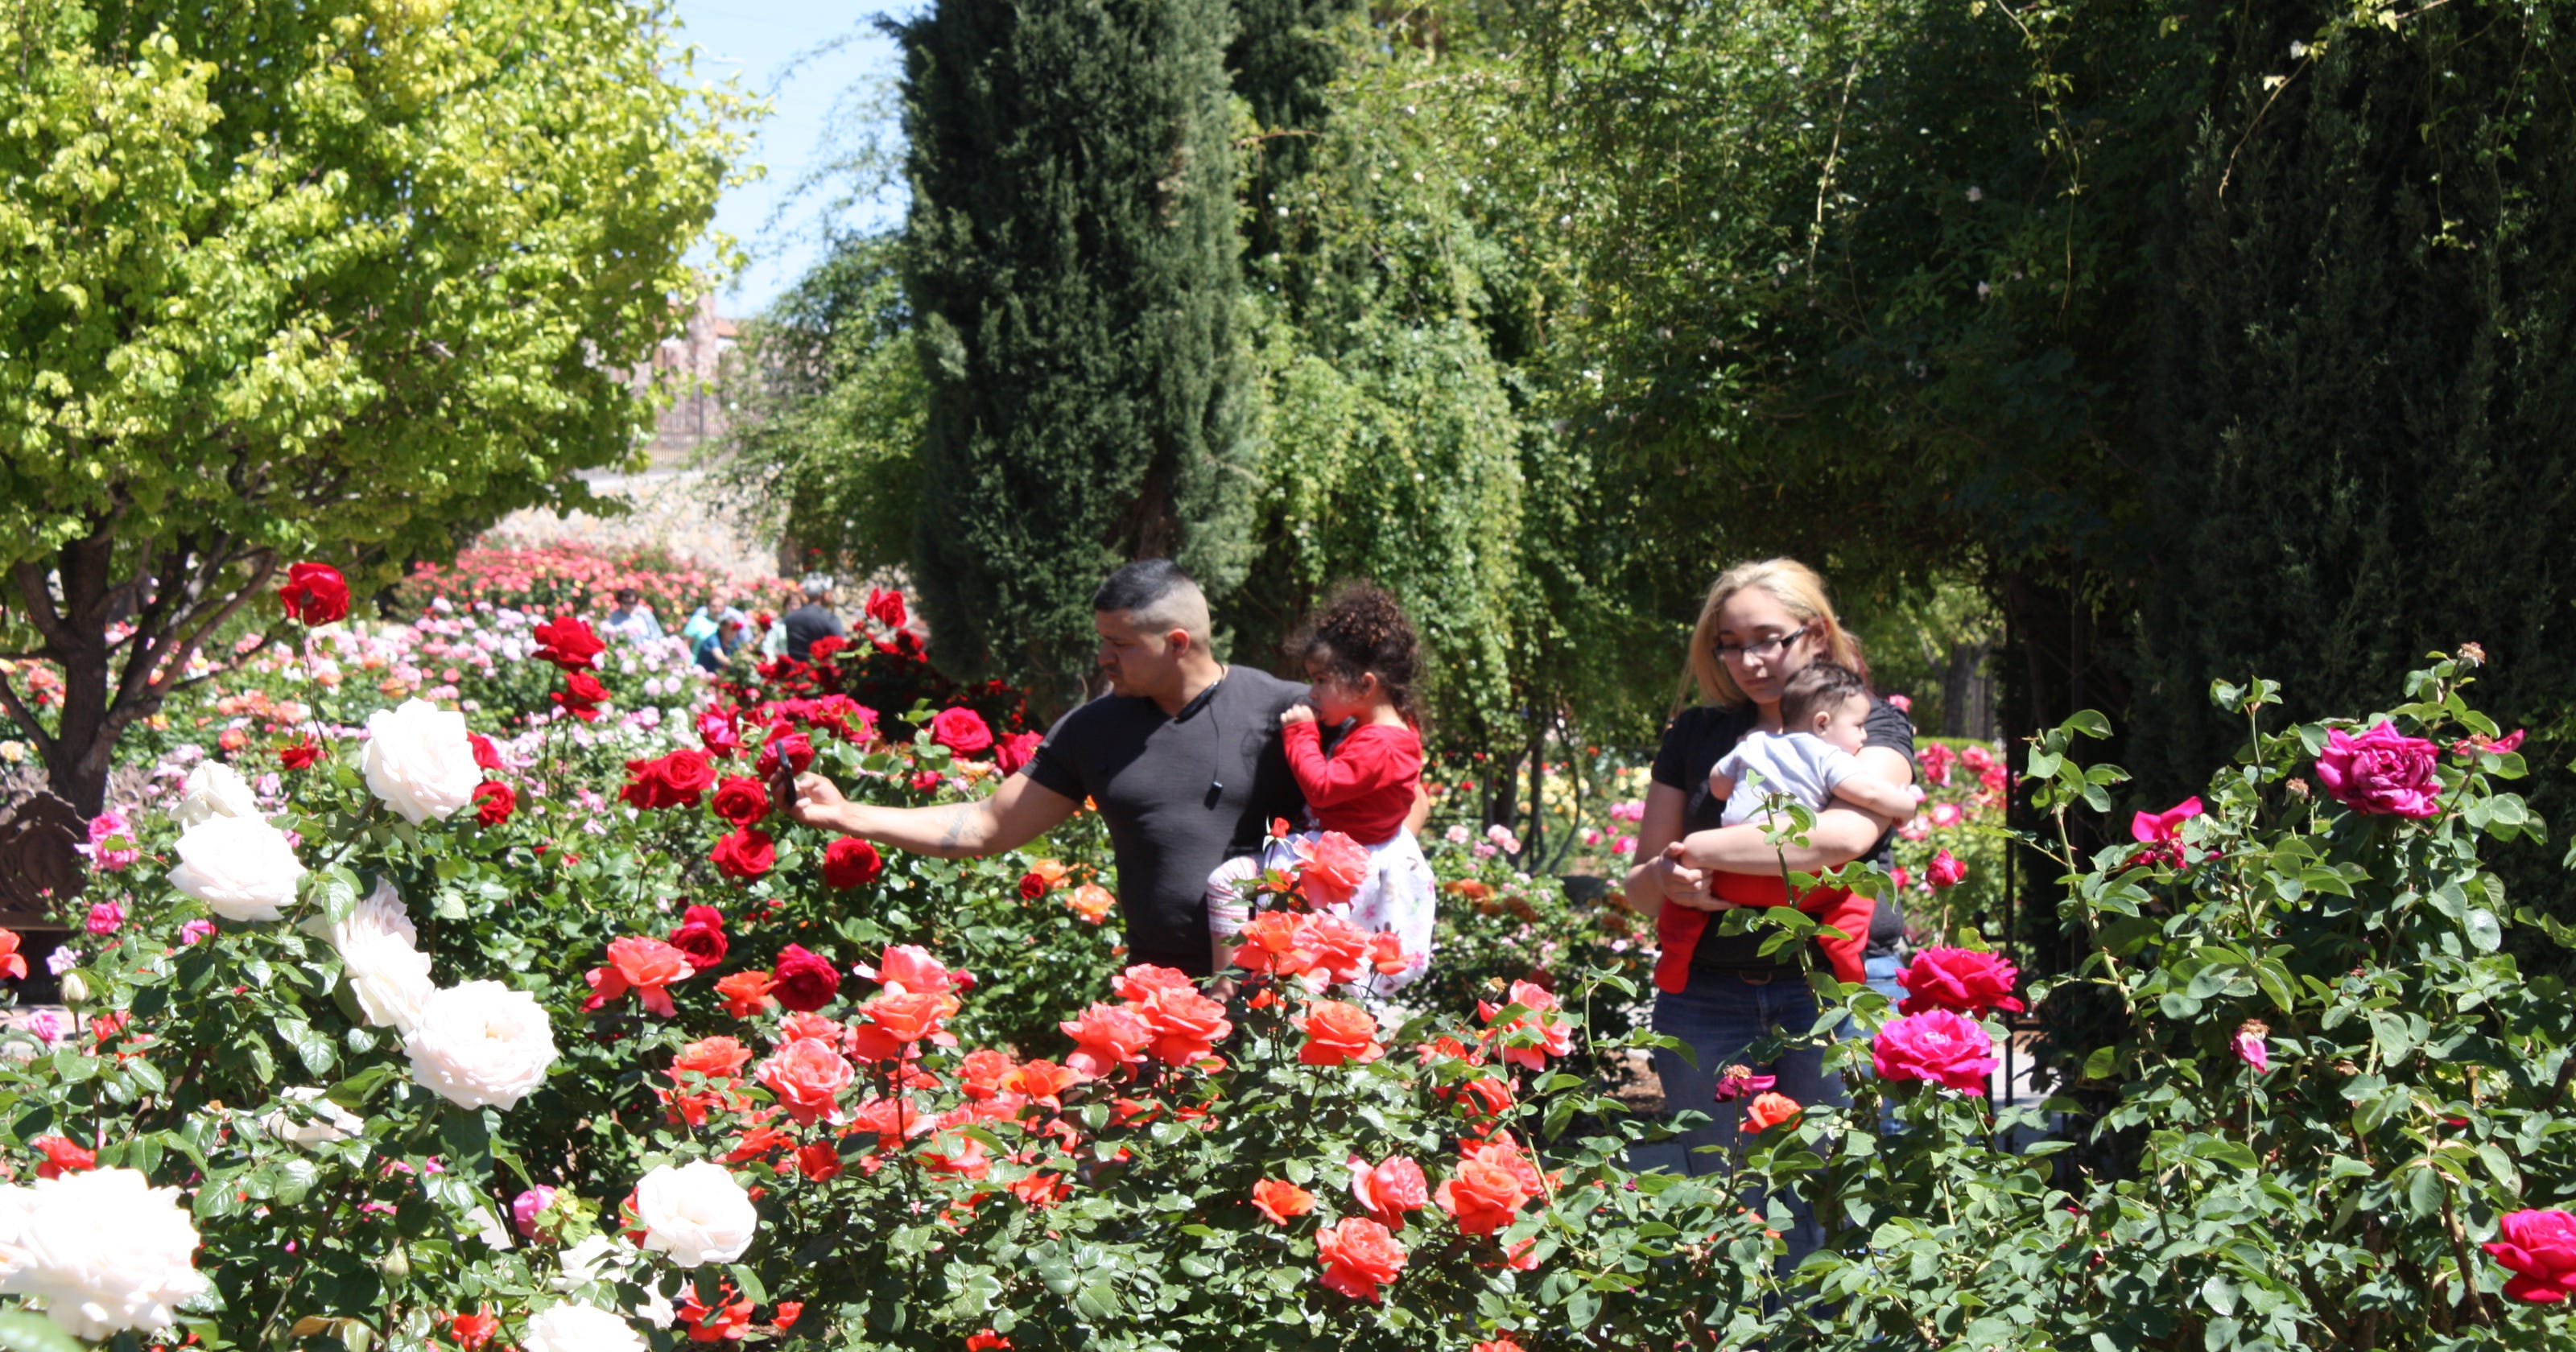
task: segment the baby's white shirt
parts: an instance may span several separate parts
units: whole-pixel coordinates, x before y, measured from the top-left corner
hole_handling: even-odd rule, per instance
[[[1735,784],[1723,811],[1723,825],[1763,820],[1765,797],[1778,792],[1813,810],[1823,810],[1839,784],[1861,769],[1856,756],[1811,733],[1780,734],[1757,731],[1748,734],[1715,766]]]

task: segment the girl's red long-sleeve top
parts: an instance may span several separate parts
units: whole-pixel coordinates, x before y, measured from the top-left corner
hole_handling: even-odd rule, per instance
[[[1318,724],[1309,722],[1289,724],[1283,731],[1284,747],[1294,776],[1324,830],[1340,832],[1365,845],[1377,845],[1393,838],[1402,828],[1415,803],[1423,762],[1420,740],[1411,728],[1398,725],[1363,724],[1341,738],[1329,759],[1322,750]]]

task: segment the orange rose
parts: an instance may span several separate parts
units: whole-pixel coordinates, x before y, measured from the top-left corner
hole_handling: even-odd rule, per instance
[[[1313,1194],[1293,1184],[1278,1180],[1264,1179],[1254,1185],[1252,1192],[1253,1206],[1274,1224],[1285,1225],[1291,1218],[1311,1212],[1315,1200]]]
[[[1379,1300],[1379,1287],[1393,1281],[1407,1263],[1407,1253],[1382,1224],[1363,1218],[1348,1218],[1318,1231],[1316,1240],[1319,1258],[1325,1268],[1319,1280],[1329,1288],[1356,1298]]]
[[[1773,1091],[1756,1096],[1745,1109],[1745,1120],[1757,1133],[1797,1117],[1803,1109],[1801,1104],[1789,1097]]]
[[[715,990],[726,1000],[729,1014],[736,1018],[748,1018],[776,1006],[775,998],[769,994],[773,981],[765,971],[740,971],[716,982]]]
[[[1299,975],[1314,965],[1314,954],[1301,944],[1302,934],[1296,917],[1284,912],[1270,911],[1253,916],[1238,933],[1239,946],[1232,956],[1232,963],[1254,973],[1271,972],[1283,977]]]
[[[1022,1064],[1002,1081],[1004,1089],[1023,1095],[1029,1100],[1051,1108],[1060,1108],[1059,1096],[1063,1090],[1079,1082],[1082,1077],[1073,1069],[1042,1059],[1036,1059]]]
[[[1099,1077],[1119,1066],[1143,1061],[1143,1049],[1153,1041],[1153,1029],[1140,1014],[1131,1008],[1094,1002],[1079,1019],[1058,1023],[1061,1030],[1076,1041],[1076,1050],[1066,1058],[1068,1067],[1086,1077]]]
[[[738,1041],[728,1036],[714,1036],[689,1044],[675,1057],[671,1070],[675,1083],[685,1073],[695,1073],[712,1080],[729,1079],[737,1075],[752,1053]]]
[[[838,1094],[851,1084],[855,1073],[852,1063],[830,1044],[815,1038],[796,1038],[760,1065],[755,1078],[774,1093],[793,1120],[801,1124],[810,1124],[830,1114]]]
[[[1430,1199],[1428,1183],[1418,1163],[1399,1154],[1372,1167],[1356,1154],[1347,1159],[1352,1197],[1370,1213],[1371,1218],[1392,1229],[1401,1227],[1405,1213],[1428,1206]]]
[[[957,1011],[959,1003],[956,997],[924,992],[880,995],[860,1008],[872,1024],[900,1043],[917,1042],[937,1032],[940,1022]]]
[[[1307,1016],[1297,1023],[1309,1037],[1299,1054],[1300,1064],[1336,1067],[1352,1060],[1364,1064],[1378,1060],[1385,1052],[1377,1040],[1378,1026],[1374,1016],[1358,1006],[1330,1000],[1312,1001]]]
[[[1230,1035],[1234,1026],[1224,1016],[1224,1006],[1185,985],[1153,989],[1136,1006],[1153,1031],[1152,1054],[1166,1064],[1178,1066],[1194,1065],[1211,1057],[1214,1043]]]

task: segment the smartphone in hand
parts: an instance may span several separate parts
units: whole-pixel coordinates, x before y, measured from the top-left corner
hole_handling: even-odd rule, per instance
[[[797,801],[796,772],[783,758],[772,774],[768,787],[773,813],[781,817],[790,817]]]

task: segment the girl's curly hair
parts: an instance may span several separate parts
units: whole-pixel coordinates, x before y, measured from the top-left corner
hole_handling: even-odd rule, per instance
[[[1304,637],[1294,647],[1297,657],[1310,671],[1319,667],[1343,683],[1356,686],[1364,675],[1375,675],[1390,704],[1419,731],[1426,726],[1420,699],[1424,676],[1419,640],[1411,623],[1393,595],[1368,582],[1351,582],[1336,588]]]

